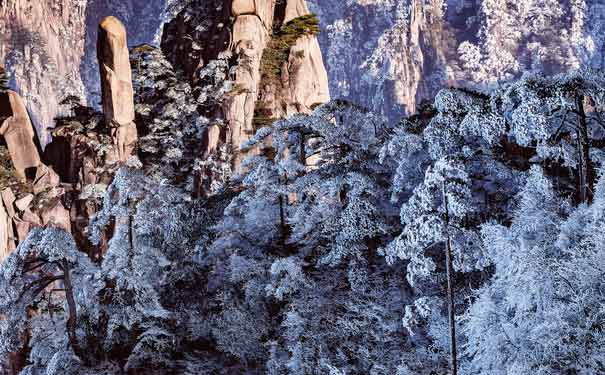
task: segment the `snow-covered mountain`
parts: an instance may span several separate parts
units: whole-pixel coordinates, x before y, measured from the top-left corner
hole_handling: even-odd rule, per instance
[[[333,96],[346,98],[387,114],[411,113],[422,99],[432,97],[438,89],[446,85],[490,87],[519,76],[526,71],[551,73],[563,71],[585,65],[599,66],[603,64],[605,2],[601,0],[560,1],[554,0],[358,0],[309,0],[310,6],[321,18],[323,31],[320,40],[325,57]]]

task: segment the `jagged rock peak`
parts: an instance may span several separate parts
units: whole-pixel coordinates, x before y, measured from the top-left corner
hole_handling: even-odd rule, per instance
[[[313,106],[330,100],[327,74],[316,35],[319,31],[319,20],[311,14],[304,0],[277,1],[273,0],[194,0],[172,21],[165,25],[161,48],[169,61],[191,79],[195,92],[199,91],[203,69],[218,60],[225,61],[229,66],[229,79],[232,83],[231,89],[217,101],[213,114],[218,114],[222,128],[213,127],[207,130],[202,154],[207,155],[218,148],[218,143],[224,141],[235,151],[234,166],[236,170],[245,155],[240,154],[241,146],[261,127],[270,125],[274,120],[287,117],[297,113],[310,113]]]
[[[97,49],[102,89],[103,109],[106,126],[111,127],[111,135],[118,152],[118,159],[123,162],[133,153],[137,140],[137,131],[134,121],[135,117],[131,68],[127,40],[127,34],[124,26],[116,17],[110,16],[102,20],[99,25]]]
[[[233,28],[233,51],[239,60],[235,72],[235,82],[237,89],[225,100],[223,110],[231,131],[232,143],[236,149],[261,127],[274,119],[286,117],[296,113],[309,113],[313,105],[329,101],[328,79],[320,49],[315,33],[318,29],[317,20],[309,11],[304,0],[290,0],[278,3],[271,1],[240,2],[231,4],[235,15],[239,14],[235,20]],[[272,14],[271,21],[265,15]]]

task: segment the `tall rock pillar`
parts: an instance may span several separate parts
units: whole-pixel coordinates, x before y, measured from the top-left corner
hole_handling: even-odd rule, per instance
[[[133,94],[132,77],[127,41],[127,34],[124,26],[116,17],[110,16],[105,18],[100,22],[98,35],[97,54],[100,71],[103,107],[106,126],[110,128],[113,142],[117,149],[119,161],[126,161],[130,155],[134,152],[138,136],[136,126],[134,122],[135,115]]]
[[[200,154],[207,158],[224,142],[234,152],[232,168],[236,172],[240,170],[242,160],[247,156],[260,151],[261,146],[251,149],[241,147],[262,127],[270,126],[274,121],[299,113],[310,114],[315,106],[330,101],[327,74],[316,35],[319,31],[319,19],[310,13],[305,0],[193,0],[175,19],[165,25],[161,48],[167,58],[175,67],[184,71],[191,79],[193,86],[201,84],[198,74],[214,60],[221,60],[228,65],[228,79],[232,84],[232,89],[217,99],[213,110],[219,120],[206,131]]]
[[[310,113],[315,105],[330,101],[327,75],[317,38],[312,32],[300,32],[293,44],[287,32],[282,30],[290,22],[297,19],[302,23],[305,16],[310,16],[305,0],[287,0],[278,2],[274,0],[238,0],[231,3],[234,22],[232,29],[232,51],[237,57],[238,62],[234,72],[235,90],[223,101],[223,110],[230,133],[230,141],[235,150],[240,150],[240,145],[251,137],[259,127],[266,126],[273,120],[284,118],[297,113]],[[276,63],[279,73],[263,71],[263,63],[268,66]],[[238,152],[234,162],[236,170],[245,155]],[[284,56],[283,45],[287,45],[286,58],[276,58],[276,56]],[[307,23],[313,21],[307,18]]]

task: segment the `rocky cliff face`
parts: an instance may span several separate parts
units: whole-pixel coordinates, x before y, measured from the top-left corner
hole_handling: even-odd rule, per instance
[[[413,110],[423,98],[431,97],[442,85],[473,85],[477,87],[492,86],[517,76],[526,70],[552,73],[585,65],[602,66],[605,46],[604,7],[600,0],[526,2],[482,0],[307,0],[308,9],[319,16],[322,31],[318,36],[329,78],[329,89],[333,97],[348,99],[393,117]],[[14,85],[23,96],[44,145],[48,140],[47,129],[57,111],[59,101],[69,94],[86,96],[89,104],[97,108],[100,103],[100,89],[95,50],[98,22],[107,15],[116,15],[127,26],[131,46],[152,41],[158,35],[168,7],[180,10],[185,6],[166,30],[164,50],[171,61],[179,61],[179,67],[194,79],[194,72],[222,52],[230,50],[232,20],[228,17],[243,16],[239,26],[256,27],[243,21],[254,15],[268,31],[276,15],[279,23],[286,19],[286,11],[301,15],[301,2],[291,2],[289,8],[275,6],[283,1],[213,0],[172,1],[168,0],[4,0],[0,6],[0,59],[13,70]],[[243,13],[232,15],[233,7]]]
[[[562,1],[430,0],[308,0],[311,11],[318,14],[323,26],[319,38],[330,78],[330,89],[334,97],[348,99],[393,117],[406,112],[412,112],[422,99],[432,97],[439,88],[445,85],[471,86],[478,88],[493,86],[518,76],[526,71],[554,73],[584,66],[602,66],[604,54],[604,6],[600,0]]]
[[[47,225],[60,227],[68,231],[72,230],[69,215],[61,202],[61,198],[64,194],[64,189],[60,185],[59,176],[50,168],[43,164],[36,143],[37,139],[31,122],[22,99],[17,93],[11,90],[2,90],[0,94],[0,135],[8,147],[0,147],[0,261],[16,247],[17,243],[24,240],[32,227]]]
[[[6,65],[11,73],[12,80],[11,85],[18,90],[25,102],[40,136],[40,141],[44,146],[50,139],[47,129],[53,126],[53,119],[59,113],[60,101],[69,95],[73,95],[88,99],[88,103],[96,107],[100,105],[100,87],[99,74],[96,61],[96,45],[98,25],[101,19],[109,15],[115,15],[125,22],[130,34],[129,42],[134,45],[153,40],[161,24],[166,0],[2,0],[0,4],[0,64]]]
[[[235,1],[216,0],[212,1],[194,1],[165,26],[161,48],[174,66],[182,70],[199,90],[203,83],[201,72],[213,61],[224,61],[229,67],[231,90],[217,100],[217,106],[211,111],[218,121],[206,131],[204,154],[217,149],[222,139],[235,150],[234,167],[238,167],[243,155],[239,155],[240,145],[252,136],[258,128],[269,124],[272,120],[289,116],[296,113],[310,113],[312,106],[329,101],[328,79],[316,35],[319,31],[318,20],[310,13],[304,0],[275,1],[271,0],[239,0]]]
[[[10,90],[0,94],[0,134],[8,146],[0,210],[0,254],[7,254],[34,226],[55,225],[72,232],[83,248],[97,256],[103,247],[95,248],[86,241],[88,219],[96,212],[100,197],[118,167],[132,162],[160,180],[169,179],[197,196],[207,194],[218,183],[228,181],[231,167],[238,168],[244,156],[239,147],[254,134],[258,127],[270,125],[271,121],[298,113],[309,113],[315,105],[329,101],[328,80],[317,38],[318,20],[309,11],[304,0],[277,2],[272,0],[230,1],[194,2],[167,25],[163,43],[165,53],[177,69],[154,46],[142,45],[129,52],[126,27],[114,16],[106,17],[98,24],[96,50],[103,114],[86,105],[78,95],[51,81],[47,99],[39,104],[53,120],[41,125],[41,130],[52,129],[43,154],[22,97]],[[87,60],[81,51],[57,53],[53,59],[69,57],[72,64]],[[16,83],[24,91],[37,89],[27,77],[16,74]],[[41,30],[41,35],[58,43],[62,39],[48,30]],[[33,16],[46,17],[46,7],[40,6]],[[25,14],[32,8],[5,8]],[[70,28],[71,32],[82,31],[81,23]],[[31,40],[24,44],[25,51],[30,49]],[[18,63],[13,66],[29,71]],[[32,114],[37,109],[29,103]]]
[[[86,2],[79,0],[8,0],[0,2],[0,63],[7,65],[13,78],[12,86],[18,89],[32,115],[33,121],[40,133],[42,144],[49,138],[44,130],[50,126],[56,113],[61,96],[69,94],[82,95],[84,90],[80,77],[80,63],[84,53]]]
[[[413,112],[422,99],[430,97],[440,88],[456,79],[453,72],[458,70],[457,53],[457,44],[461,36],[471,35],[476,31],[467,21],[473,20],[466,12],[477,10],[477,1],[456,1],[460,6],[452,9],[454,1],[434,0],[361,0],[336,3],[332,0],[310,0],[310,9],[319,15],[325,31],[320,34],[319,40],[325,55],[330,79],[330,89],[334,97],[347,99],[364,105],[383,114],[395,117],[407,112]]]

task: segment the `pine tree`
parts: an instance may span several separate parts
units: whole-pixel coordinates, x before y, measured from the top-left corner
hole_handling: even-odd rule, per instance
[[[496,99],[501,102],[501,116],[510,120],[512,126],[511,134],[519,145],[526,147],[536,147],[538,158],[555,162],[562,160],[565,167],[571,167],[575,170],[577,202],[591,202],[596,175],[595,163],[591,155],[593,146],[602,144],[603,137],[600,131],[605,126],[603,110],[601,103],[604,92],[605,77],[601,71],[585,70],[548,77],[533,76],[524,78],[508,86]]]

